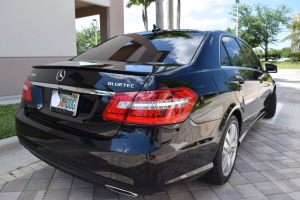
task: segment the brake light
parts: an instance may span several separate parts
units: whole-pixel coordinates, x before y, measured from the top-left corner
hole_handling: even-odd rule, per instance
[[[31,86],[31,82],[27,77],[26,80],[24,82],[22,94],[22,98],[28,101],[31,101],[32,99],[32,93]]]
[[[191,90],[187,88],[181,88],[179,89],[158,90],[152,91],[130,92],[123,92],[117,93],[113,96],[108,105],[103,115],[105,119],[110,120],[136,124],[157,125],[170,124],[177,123],[185,121],[195,104],[197,99],[197,94]]]

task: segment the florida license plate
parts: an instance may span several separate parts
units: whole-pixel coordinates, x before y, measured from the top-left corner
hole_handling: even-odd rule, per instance
[[[79,99],[79,95],[80,94],[71,92],[65,91],[53,90],[52,92],[50,110],[51,108],[51,111],[60,113],[72,116],[75,116],[77,112],[78,105]]]

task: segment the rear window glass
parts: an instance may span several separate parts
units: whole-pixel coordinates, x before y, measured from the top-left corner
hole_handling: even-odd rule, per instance
[[[75,61],[98,62],[110,61],[127,62],[156,62],[169,63],[188,64],[192,59],[205,36],[207,32],[195,31],[167,31],[161,32],[155,34],[151,32],[138,34],[129,34],[118,36],[106,41],[73,59]]]
[[[222,40],[225,47],[227,51],[231,61],[231,64],[234,66],[239,66],[244,67],[244,56],[242,51],[240,47],[235,39],[230,37],[223,37]]]
[[[245,61],[247,65],[247,67],[256,69],[260,69],[260,63],[256,56],[253,52],[250,47],[249,47],[243,42],[238,40],[238,41],[244,52],[245,56]]]

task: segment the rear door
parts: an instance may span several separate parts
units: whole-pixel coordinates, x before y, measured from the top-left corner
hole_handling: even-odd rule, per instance
[[[257,109],[259,110],[263,110],[267,105],[267,98],[270,93],[271,93],[272,87],[272,79],[268,73],[264,73],[261,65],[257,57],[249,46],[242,41],[238,40],[239,43],[245,53],[249,67],[255,69],[254,77],[259,80],[258,87],[258,98]]]
[[[248,65],[246,57],[243,51],[239,45],[236,39],[232,37],[223,37],[221,44],[221,62],[222,68],[225,72],[232,83],[238,83],[238,90],[236,93],[238,99],[241,104],[242,109],[244,110],[244,114],[243,119],[247,129],[255,118],[258,110],[257,106],[258,94],[258,85],[259,81],[256,72],[256,70]]]

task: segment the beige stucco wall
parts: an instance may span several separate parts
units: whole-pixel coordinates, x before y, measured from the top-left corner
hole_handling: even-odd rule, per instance
[[[95,5],[107,7],[111,6],[110,5],[110,1],[112,0],[77,0],[75,1],[80,1],[88,3]]]
[[[111,0],[111,5],[110,5],[108,14],[109,16],[109,36],[112,37],[117,35],[124,34],[124,9],[123,0]]]
[[[75,23],[75,10],[74,8],[75,4],[74,0],[7,0],[0,2],[0,24],[1,28],[0,35],[0,57],[9,57],[54,56],[76,56],[76,44]]]
[[[63,61],[70,59],[72,57],[34,57],[20,58],[12,57],[10,58],[0,58],[0,96],[18,95],[22,93],[23,82],[34,65],[40,65]]]
[[[66,60],[76,55],[75,1],[75,0],[0,0],[0,92],[0,96],[5,96],[21,94],[23,82],[30,71],[32,66],[52,63]],[[103,38],[107,38],[124,33],[124,19],[123,0],[76,0],[89,3],[93,6],[98,8],[97,12],[102,12],[101,25],[101,33]],[[85,16],[93,15],[93,12],[86,12]]]

